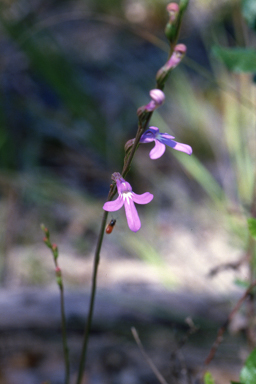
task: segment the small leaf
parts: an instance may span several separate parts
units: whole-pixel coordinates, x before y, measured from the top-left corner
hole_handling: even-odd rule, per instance
[[[241,384],[255,384],[256,382],[256,349],[254,349],[249,356],[246,361],[244,366],[241,371],[240,376],[240,378]]]
[[[256,240],[256,219],[254,218],[250,218],[247,220],[248,226],[248,228],[251,236]]]
[[[248,24],[251,28],[256,29],[256,4],[255,0],[243,0],[242,5],[242,12],[245,19]]]
[[[215,382],[210,372],[206,372],[204,376],[204,384],[215,384]]]
[[[239,279],[238,278],[234,280],[234,284],[239,287],[246,289],[250,286],[249,282],[241,279]]]
[[[219,60],[223,62],[229,70],[240,73],[243,72],[256,72],[256,50],[252,49],[244,48],[225,48],[218,46],[213,46],[212,51],[213,55]]]

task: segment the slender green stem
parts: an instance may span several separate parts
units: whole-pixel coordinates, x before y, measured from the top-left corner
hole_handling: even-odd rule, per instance
[[[101,226],[99,234],[96,248],[94,257],[94,261],[92,281],[91,293],[90,297],[89,310],[86,323],[84,332],[84,336],[81,355],[80,360],[77,380],[75,384],[81,384],[83,376],[86,359],[87,348],[90,330],[92,321],[94,305],[97,283],[97,277],[98,267],[100,259],[100,253],[104,236],[108,212],[105,211],[103,215]],[[130,150],[127,161],[126,158],[124,164],[121,174],[124,178],[128,172],[129,172],[132,160],[137,149],[139,145],[140,139],[142,135],[146,129],[149,122],[151,118],[153,112],[148,112],[146,116],[142,121],[139,120],[138,128],[134,142]],[[107,200],[108,201],[112,200],[115,195],[117,190],[115,184],[111,184]],[[157,83],[156,87],[163,90],[164,83],[161,88]],[[171,51],[174,48],[170,47]],[[178,38],[178,32],[177,35]]]
[[[137,149],[140,141],[140,139],[146,128],[149,122],[152,115],[152,112],[149,112],[145,120],[142,125],[139,124],[135,139],[131,149],[130,152],[128,159],[125,163],[121,174],[124,178],[126,175],[129,171],[132,160]]]
[[[84,332],[84,336],[81,355],[79,366],[77,381],[76,384],[81,384],[83,376],[86,359],[87,348],[90,330],[92,321],[96,290],[97,284],[97,277],[98,267],[100,259],[100,253],[104,235],[108,213],[109,212],[104,211],[100,230],[96,248],[94,257],[94,261],[92,281],[91,293],[87,320]],[[128,173],[134,155],[138,146],[140,138],[146,127],[151,117],[152,113],[149,113],[148,117],[142,127],[139,126],[136,136],[135,141],[133,145],[128,159],[126,163],[123,168],[122,175],[124,176]],[[116,187],[112,183],[108,196],[107,201],[111,201],[116,192]]]
[[[77,384],[81,384],[82,378],[83,378],[84,368],[86,360],[87,347],[90,329],[92,320],[94,305],[96,291],[97,275],[98,268],[100,257],[100,253],[103,239],[105,230],[106,223],[108,212],[104,211],[99,235],[95,253],[94,258],[93,274],[92,281],[91,293],[89,306],[89,310],[86,324],[84,332],[84,336],[81,355],[78,374],[77,380]]]
[[[67,335],[66,318],[65,314],[64,295],[64,290],[62,282],[59,285],[60,289],[61,307],[61,315],[62,331],[63,349],[64,353],[65,367],[65,384],[69,384],[70,376],[70,369],[69,352],[67,340]]]
[[[42,223],[41,227],[45,234],[44,241],[46,246],[51,250],[55,267],[55,273],[56,281],[59,287],[60,291],[60,299],[61,319],[62,337],[63,349],[65,365],[65,384],[69,384],[70,380],[70,368],[69,351],[67,339],[67,328],[66,323],[65,306],[64,293],[64,289],[61,270],[58,265],[58,248],[56,244],[52,244],[50,240],[50,232]]]

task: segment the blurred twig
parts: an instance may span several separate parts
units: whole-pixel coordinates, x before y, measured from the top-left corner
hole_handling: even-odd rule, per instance
[[[230,313],[227,319],[223,325],[219,330],[215,341],[205,361],[205,365],[208,365],[212,360],[213,359],[218,348],[223,339],[223,335],[227,329],[230,323],[234,316],[238,311],[243,303],[251,294],[252,289],[256,286],[256,279],[248,288],[240,299],[237,303],[233,310]]]
[[[147,354],[141,342],[138,334],[136,329],[133,327],[132,326],[131,331],[133,336],[143,356],[150,367],[158,380],[161,384],[168,384],[164,377],[162,375],[157,368],[151,359]]]

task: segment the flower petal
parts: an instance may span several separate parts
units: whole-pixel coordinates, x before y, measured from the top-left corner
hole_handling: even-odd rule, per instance
[[[156,137],[156,139],[160,140],[159,141],[164,143],[165,145],[165,141],[163,140],[167,140],[168,142],[168,139],[174,139],[175,137],[170,135],[167,133],[158,133]]]
[[[174,141],[173,139],[172,141],[173,136],[171,136],[165,133],[166,134],[159,134],[157,138],[161,143],[166,145],[176,150],[184,152],[190,155],[192,154],[192,148],[188,145]]]
[[[140,219],[137,212],[136,208],[132,199],[126,199],[124,203],[125,211],[129,228],[134,232],[136,232],[140,229],[141,225]]]
[[[154,197],[151,193],[147,192],[139,195],[133,192],[132,193],[132,198],[135,203],[142,204],[146,204],[150,202],[151,202]]]
[[[151,126],[148,130],[147,129],[141,137],[140,140],[141,143],[148,143],[154,141],[156,136],[159,132],[159,129],[157,127]]]
[[[123,206],[124,202],[121,196],[117,196],[119,197],[117,199],[113,201],[109,201],[107,202],[103,205],[103,209],[106,211],[116,211],[120,209]]]
[[[173,148],[176,150],[181,151],[188,154],[189,155],[191,155],[193,151],[192,150],[191,146],[181,143],[176,142],[176,144]]]
[[[165,151],[165,145],[160,142],[161,141],[155,140],[155,147],[151,150],[149,155],[151,159],[157,159],[161,157]]]

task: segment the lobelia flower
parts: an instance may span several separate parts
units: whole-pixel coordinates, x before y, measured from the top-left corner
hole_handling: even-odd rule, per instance
[[[153,149],[151,150],[149,155],[151,159],[157,159],[161,157],[164,153],[166,148],[166,145],[176,150],[184,152],[191,156],[192,152],[192,148],[188,145],[180,143],[173,141],[174,137],[166,133],[160,133],[158,128],[153,126],[152,126],[141,136],[140,143],[148,143],[154,141],[155,145]]]
[[[155,197],[151,193],[147,192],[143,194],[139,195],[133,192],[130,184],[126,181],[121,176],[115,180],[116,182],[118,193],[119,195],[117,199],[113,201],[109,201],[104,204],[103,209],[110,212],[119,210],[124,204],[127,221],[129,227],[133,232],[137,232],[140,229],[141,225],[140,219],[134,203],[141,204],[147,204]]]

